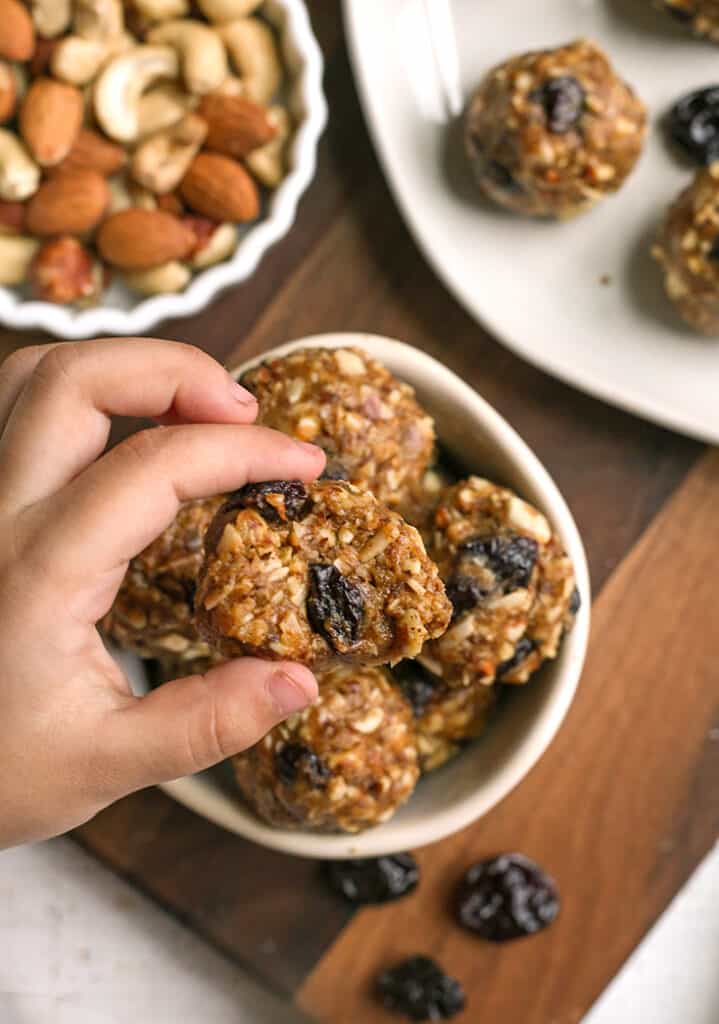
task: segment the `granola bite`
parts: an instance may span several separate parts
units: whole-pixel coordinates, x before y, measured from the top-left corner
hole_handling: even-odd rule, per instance
[[[210,656],[210,648],[199,636],[192,620],[197,575],[202,564],[204,535],[213,517],[224,500],[224,495],[187,502],[181,507],[173,523],[141,553],[131,560],[125,577],[111,609],[102,621],[100,628],[105,635],[121,647],[133,651],[144,658],[162,658],[172,655],[175,659],[183,661]]]
[[[606,194],[618,190],[633,169],[641,153],[646,127],[646,109],[628,84],[618,77],[605,54],[589,40],[578,40],[553,50],[530,52],[512,58],[490,71],[471,99],[465,117],[465,147],[480,188],[497,203],[517,213],[530,216],[566,218],[588,209]]]
[[[434,770],[456,755],[467,742],[479,736],[485,729],[496,703],[496,687],[475,683],[465,687],[451,687],[416,660],[407,660],[394,667],[392,675],[412,709],[421,770],[424,773]]]
[[[497,673],[498,680],[506,684],[525,684],[543,663],[557,656],[563,636],[572,628],[581,600],[575,581],[573,564],[554,534],[548,543],[538,548],[536,594],[529,615],[526,633],[517,644],[512,658],[499,667]]]
[[[719,163],[714,163],[708,169],[699,171],[690,186],[683,191],[669,208],[658,233],[656,244],[652,248],[652,254],[662,268],[666,293],[683,319],[696,331],[707,336],[719,336]]]
[[[317,670],[341,662],[367,665],[393,662],[419,654],[425,641],[444,632],[452,611],[434,563],[428,557],[418,532],[369,494],[341,481],[321,480],[308,484],[292,481],[251,484],[234,493],[220,509],[206,535],[206,558],[200,574],[195,604],[195,620],[204,639],[226,657],[250,655],[272,659],[291,659]]]
[[[417,528],[427,545],[430,536],[434,514],[444,492],[456,479],[449,469],[440,462],[429,467],[418,481],[411,486],[407,495],[397,508],[398,513],[409,523]]]
[[[398,506],[413,485],[420,480],[432,457],[435,437],[433,420],[420,407],[410,386],[397,380],[384,366],[357,348],[308,348],[271,360],[246,372],[240,382],[257,397],[259,405],[258,423],[274,428],[299,439],[317,444],[344,467],[349,481],[362,490],[371,490],[380,501],[391,507]]]
[[[656,0],[655,5],[664,10],[678,21],[684,24],[696,35],[710,39],[715,42],[719,42],[719,3],[715,0]]]
[[[456,484],[447,491],[435,514],[432,537],[429,549],[438,566],[453,608],[452,622],[444,635],[428,644],[422,654],[424,665],[451,685],[466,686],[476,683],[491,685],[514,655],[517,645],[527,630],[531,610],[536,600],[539,576],[538,563],[540,549],[550,543],[552,531],[544,516],[512,492],[485,479],[473,476]]]
[[[256,745],[232,759],[236,778],[245,799],[261,819],[278,827],[311,829],[324,832],[357,832],[388,820],[413,792],[419,774],[418,759],[410,707],[380,668],[339,667],[321,673],[318,702],[275,727]]]

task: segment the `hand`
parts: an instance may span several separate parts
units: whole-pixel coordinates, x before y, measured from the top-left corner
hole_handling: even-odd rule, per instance
[[[108,804],[139,788],[201,770],[255,743],[278,721],[316,699],[316,683],[310,671],[298,665],[241,659],[166,685],[142,698],[133,697],[126,677],[105,650],[95,626],[111,606],[130,560],[172,522],[181,501],[229,491],[249,481],[284,478],[314,479],[325,463],[321,450],[255,425],[256,401],[210,357],[190,346],[147,339],[123,339],[27,348],[14,354],[0,367],[0,847],[56,835],[86,821]],[[104,454],[112,415],[153,417],[164,427],[142,430]]]

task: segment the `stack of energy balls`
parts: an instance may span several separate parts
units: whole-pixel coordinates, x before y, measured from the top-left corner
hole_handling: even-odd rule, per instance
[[[278,827],[354,833],[388,820],[412,793],[421,773],[436,769],[484,730],[504,684],[525,684],[545,660],[554,657],[579,605],[572,566],[545,517],[508,489],[475,476],[460,480],[438,461],[434,424],[409,387],[359,348],[307,348],[265,362],[247,372],[241,382],[258,397],[260,423],[321,446],[329,456],[324,476],[316,482],[280,481],[248,485],[233,494],[187,503],[164,534],[132,561],[114,605],[101,626],[106,636],[122,647],[158,661],[162,680],[203,671],[220,660],[246,655],[299,661],[314,670],[320,686],[317,703],[278,725],[255,746],[231,759],[243,799],[263,820]]]

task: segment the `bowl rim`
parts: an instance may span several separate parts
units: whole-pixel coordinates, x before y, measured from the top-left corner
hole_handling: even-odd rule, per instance
[[[293,48],[302,61],[302,67],[290,86],[305,114],[295,130],[291,144],[292,168],[269,199],[265,216],[243,236],[231,258],[197,273],[182,292],[140,299],[130,310],[118,309],[102,305],[82,310],[42,301],[23,299],[12,286],[0,286],[0,323],[9,328],[22,329],[36,328],[66,339],[81,339],[93,336],[141,334],[165,319],[189,316],[201,312],[224,288],[244,282],[253,274],[267,250],[286,234],[294,222],[299,201],[315,174],[318,141],[327,122],[328,110],[322,86],[324,63],[320,48],[314,35],[304,0],[265,0],[284,15],[280,30],[282,44]]]
[[[574,698],[585,660],[589,634],[591,593],[588,566],[582,540],[569,508],[547,470],[510,424],[469,385],[432,356],[403,342],[372,334],[341,333],[308,336],[270,349],[229,370],[235,376],[264,361],[306,347],[340,347],[354,345],[365,349],[373,358],[386,359],[388,349],[411,360],[433,378],[437,388],[471,406],[491,443],[504,451],[531,483],[538,504],[557,530],[573,563],[582,603],[573,628],[563,642],[560,681],[508,757],[480,789],[452,802],[418,822],[400,826],[401,840],[387,841],[384,824],[355,835],[337,835],[277,829],[262,822],[240,804],[229,806],[227,795],[202,776],[190,776],[165,783],[160,788],[179,802],[222,827],[276,851],[319,859],[340,859],[361,856],[374,857],[431,844],[449,836],[481,818],[523,780],[551,744]]]

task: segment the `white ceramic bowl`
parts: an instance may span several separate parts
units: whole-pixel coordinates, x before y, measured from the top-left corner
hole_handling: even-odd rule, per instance
[[[410,801],[389,822],[357,835],[326,835],[272,828],[258,820],[243,804],[217,770],[169,782],[162,789],[179,801],[219,825],[270,848],[309,857],[334,858],[380,855],[425,845],[449,835],[482,816],[520,782],[544,752],[557,731],[573,699],[585,658],[589,623],[590,588],[586,558],[578,530],[564,500],[543,466],[506,421],[464,382],[442,364],[411,346],[378,336],[358,334],[333,334],[302,339],[275,349],[232,370],[236,375],[270,355],[279,356],[299,347],[358,345],[416,388],[419,400],[435,418],[439,438],[467,469],[508,484],[544,512],[558,532],[574,564],[582,605],[573,630],[565,639],[559,657],[546,665],[527,687],[519,687],[501,707],[486,734],[466,748],[458,757],[422,780]],[[138,693],[147,691],[147,680],[140,659],[124,654],[120,658]]]
[[[84,310],[38,301],[26,300],[18,289],[0,287],[0,324],[21,329],[38,328],[64,338],[83,338],[108,334],[141,334],[166,318],[191,315],[200,311],[224,288],[241,283],[251,276],[267,249],[285,235],[294,221],[298,201],[312,179],[315,170],[317,143],[327,119],[327,108],[322,89],[323,60],[303,0],[265,0],[260,11],[276,28],[289,77],[287,101],[297,126],[290,144],[288,154],[289,174],[265,202],[261,219],[244,230],[237,248],[231,259],[196,274],[186,289],[180,293],[143,299],[117,282],[104,292],[99,306]]]

